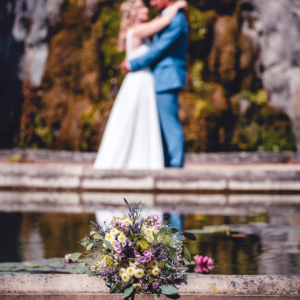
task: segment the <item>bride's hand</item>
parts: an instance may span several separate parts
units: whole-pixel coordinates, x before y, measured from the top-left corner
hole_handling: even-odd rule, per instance
[[[178,10],[182,9],[186,10],[188,9],[188,5],[186,1],[182,0],[179,0],[174,3],[174,4],[178,9]]]

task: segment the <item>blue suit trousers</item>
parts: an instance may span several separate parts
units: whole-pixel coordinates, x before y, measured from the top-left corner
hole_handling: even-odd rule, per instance
[[[165,165],[166,167],[179,168],[183,167],[184,153],[184,137],[181,123],[180,123],[178,115],[178,100],[179,90],[169,91],[165,92],[157,93],[157,105],[162,134],[164,150]]]

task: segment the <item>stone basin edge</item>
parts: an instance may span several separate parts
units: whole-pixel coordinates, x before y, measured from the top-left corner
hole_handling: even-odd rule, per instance
[[[177,285],[180,294],[187,295],[229,295],[233,296],[242,295],[249,296],[253,295],[272,296],[289,296],[300,297],[300,276],[277,276],[259,275],[255,276],[249,275],[196,275],[188,275],[185,281]],[[106,294],[108,297],[108,289],[105,284],[103,279],[99,277],[89,277],[86,275],[71,274],[66,275],[62,274],[17,274],[15,275],[0,275],[0,298],[5,295],[10,294],[87,294]]]

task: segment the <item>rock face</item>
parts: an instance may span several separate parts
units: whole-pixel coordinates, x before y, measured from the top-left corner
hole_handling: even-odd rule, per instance
[[[298,149],[300,146],[300,0],[247,0],[243,2],[249,7],[249,13],[246,14],[244,31],[252,36],[259,46],[260,52],[260,61],[262,69],[261,76],[264,87],[269,94],[270,102],[272,106],[282,108],[290,116],[293,121],[295,134],[298,140]]]
[[[72,150],[97,150],[114,100],[123,78],[117,65],[124,59],[124,53],[118,53],[116,47],[120,21],[118,11],[121,0],[3,0],[0,4],[0,141],[0,147],[27,147]],[[298,138],[300,142],[300,106],[298,98],[300,91],[299,43],[300,27],[298,20],[299,0],[267,0],[263,2],[256,0],[188,0],[190,7],[188,14],[190,23],[189,74],[189,86],[187,92],[182,93],[180,115],[183,123],[186,140],[186,151],[191,152],[245,150],[295,150],[295,145],[292,127],[288,119],[280,109],[284,110],[293,120]],[[269,93],[271,108],[267,105],[267,97],[261,89],[263,84]],[[248,98],[240,95],[243,90],[251,91]]]

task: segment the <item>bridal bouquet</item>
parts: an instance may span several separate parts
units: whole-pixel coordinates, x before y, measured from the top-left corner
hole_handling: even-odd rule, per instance
[[[161,217],[153,213],[143,217],[142,212],[143,207],[141,203],[134,205],[132,208],[124,198],[129,210],[128,217],[118,218],[114,217],[111,221],[100,224],[92,222],[90,237],[86,237],[80,242],[87,249],[87,256],[90,260],[87,272],[90,276],[100,275],[104,277],[106,285],[110,288],[111,293],[125,292],[123,298],[131,297],[134,293],[149,294],[158,294],[173,295],[178,293],[177,289],[173,286],[176,281],[182,279],[186,270],[186,265],[187,261],[191,262],[191,256],[189,250],[183,245],[187,244],[184,239],[196,240],[194,234],[184,232],[180,237],[176,228],[170,228],[162,222]],[[84,263],[81,263],[76,266],[75,272],[78,273],[84,268]],[[82,253],[75,253],[69,259],[77,259]],[[160,298],[153,296],[157,300]]]

